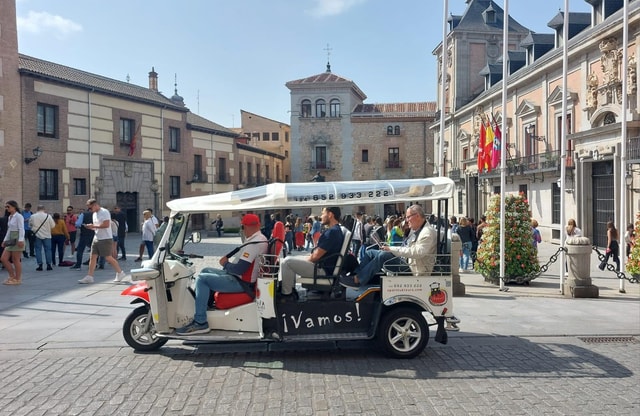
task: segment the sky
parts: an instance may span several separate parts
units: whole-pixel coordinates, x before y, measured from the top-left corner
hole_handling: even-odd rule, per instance
[[[16,0],[20,53],[114,79],[148,87],[148,74],[153,67],[158,74],[158,89],[167,97],[173,96],[177,77],[177,91],[191,111],[226,127],[240,127],[240,109],[282,122],[290,124],[290,92],[284,83],[324,72],[329,59],[333,73],[354,81],[367,96],[366,103],[436,101],[437,62],[432,52],[442,40],[444,0],[182,0],[120,0],[98,1],[76,0]],[[531,0],[509,0],[509,14],[519,23],[537,33],[552,33],[547,24],[564,6],[564,0],[545,0],[533,6]],[[466,0],[449,0],[448,14],[462,15],[466,7]],[[590,6],[584,1],[572,0],[569,7],[571,12],[590,12]],[[504,0],[496,0],[496,4],[504,8]]]

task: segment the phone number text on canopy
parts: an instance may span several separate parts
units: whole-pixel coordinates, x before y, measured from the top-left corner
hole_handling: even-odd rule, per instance
[[[380,198],[386,198],[393,195],[390,190],[373,190],[371,191],[365,191],[343,192],[336,194],[335,193],[306,195],[287,195],[287,200],[297,202],[318,201],[318,202],[322,201],[345,200],[371,199]]]

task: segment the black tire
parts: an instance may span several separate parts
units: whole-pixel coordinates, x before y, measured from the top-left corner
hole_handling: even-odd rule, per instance
[[[147,352],[156,350],[163,346],[168,340],[168,338],[161,338],[156,335],[153,323],[152,321],[149,326],[149,331],[144,332],[143,328],[147,325],[147,321],[151,319],[150,310],[149,306],[145,305],[137,308],[131,312],[125,320],[123,327],[123,336],[127,344],[135,350]]]
[[[406,307],[400,307],[390,311],[383,315],[378,332],[378,342],[386,355],[395,358],[411,358],[415,357],[421,353],[427,345],[429,336],[429,331],[427,323],[424,317],[420,311]]]

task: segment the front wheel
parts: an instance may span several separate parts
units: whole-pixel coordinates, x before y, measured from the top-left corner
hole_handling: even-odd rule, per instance
[[[145,305],[137,308],[131,312],[124,322],[123,329],[123,337],[128,345],[137,351],[155,351],[164,345],[169,340],[166,338],[161,338],[156,335],[149,306]]]
[[[378,335],[378,341],[384,352],[388,355],[395,358],[412,358],[418,355],[423,351],[427,344],[429,335],[428,327],[425,319],[419,311],[410,308],[400,307],[384,315],[379,328]]]

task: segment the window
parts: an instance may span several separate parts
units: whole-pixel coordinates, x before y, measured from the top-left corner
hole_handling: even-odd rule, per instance
[[[58,200],[58,170],[52,170],[40,169],[39,172],[39,199],[44,200]]]
[[[394,135],[400,135],[400,127],[401,126],[398,125],[394,126]]]
[[[247,184],[252,185],[255,183],[255,178],[253,178],[253,174],[252,165],[251,163],[247,163]]]
[[[262,140],[265,141],[269,141],[270,135],[268,132],[263,132],[262,135]]]
[[[523,196],[527,196],[528,190],[528,188],[526,184],[522,184],[524,185],[519,185],[519,193],[525,195]]]
[[[49,105],[39,103],[37,106],[37,135],[43,137],[56,138],[57,134],[57,107]]]
[[[287,132],[289,131],[285,132],[285,142],[289,142],[289,132]]]
[[[180,176],[170,176],[170,197],[171,199],[180,198]]]
[[[244,183],[243,164],[242,162],[239,162],[238,167],[238,182],[239,184],[243,184]]]
[[[279,133],[277,132],[272,132],[271,135],[271,140],[274,141],[279,141]]]
[[[560,207],[561,191],[559,187],[556,182],[552,182],[552,223],[556,224],[560,224]]]
[[[326,104],[324,99],[318,99],[316,102],[316,117],[318,118],[322,118],[326,117]]]
[[[227,170],[226,158],[218,158],[218,182],[221,183],[228,183],[229,181]]]
[[[327,167],[327,148],[324,146],[317,146],[315,149],[315,164],[314,168],[317,169],[326,169]]]
[[[131,119],[120,119],[120,143],[123,144],[130,145],[135,131],[134,126],[135,128],[135,121]]]
[[[256,132],[252,133],[252,137],[257,141],[261,140],[260,139],[260,133],[254,133]]]
[[[562,117],[560,114],[557,118],[556,149],[557,150],[561,150],[562,136]],[[566,124],[566,134],[568,135],[572,134],[572,128],[571,113],[567,113]],[[572,152],[572,140],[568,140],[566,149],[569,156]]]
[[[82,178],[74,178],[74,195],[87,195],[86,188],[86,179]]]
[[[178,128],[173,127],[169,127],[169,151],[172,152],[180,152],[180,129]]]
[[[281,177],[280,170],[280,165],[276,165],[276,180],[277,182],[281,182],[280,175]]]
[[[285,150],[285,157],[289,158],[287,157],[289,157],[289,151],[287,150]]]
[[[366,163],[366,162],[370,161],[368,159],[368,149],[363,149],[362,152],[362,156],[361,161]]]
[[[389,148],[388,151],[388,166],[386,167],[393,168],[400,168],[399,148],[393,148]]]
[[[269,165],[265,165],[265,177],[268,182],[270,178],[270,172]]]
[[[202,156],[200,155],[194,155],[194,166],[193,181],[196,182],[204,181],[204,176],[202,170]]]
[[[303,100],[301,104],[301,116],[304,117],[311,117],[311,101],[309,100]]]
[[[337,99],[332,99],[330,102],[330,117],[335,118],[340,117],[340,101]]]
[[[387,135],[400,135],[400,126],[398,125],[393,126],[389,125],[388,127],[387,125]]]
[[[387,126],[387,135],[393,135],[393,126]]]
[[[261,179],[261,166],[260,164],[256,164],[256,183],[257,185],[261,185],[262,184]]]

